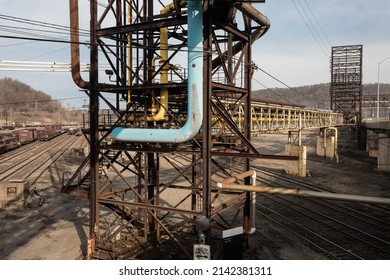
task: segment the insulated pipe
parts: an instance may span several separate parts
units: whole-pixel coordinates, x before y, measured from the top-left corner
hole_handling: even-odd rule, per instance
[[[167,143],[180,143],[188,141],[193,138],[200,128],[202,123],[203,113],[202,102],[203,104],[203,38],[202,34],[203,30],[203,13],[201,0],[188,1],[188,87],[188,114],[186,122],[183,127],[176,129],[156,129],[122,128],[118,127],[113,129],[112,134],[113,139],[121,141],[138,142]]]
[[[261,186],[257,186],[243,185],[232,183],[225,183],[221,182],[217,183],[217,187],[222,189],[226,189],[244,191],[248,191],[264,193],[297,196],[318,198],[338,200],[356,202],[374,204],[381,204],[390,205],[390,198],[375,197],[343,194],[323,192],[311,191],[304,190],[298,189],[280,188]]]

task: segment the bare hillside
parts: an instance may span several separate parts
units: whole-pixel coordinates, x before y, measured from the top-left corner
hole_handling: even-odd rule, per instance
[[[28,85],[16,80],[9,78],[0,79],[0,104],[1,108],[0,121],[0,127],[5,125],[10,126],[15,125],[15,123],[27,123],[31,122],[50,123],[68,123],[80,122],[82,119],[81,113],[74,110],[66,110],[62,105],[60,101],[54,100],[47,94],[41,91],[37,91]]]
[[[258,90],[253,92],[253,96],[261,98],[284,101],[289,101],[295,103],[306,105],[306,106],[311,108],[326,109],[330,109],[330,90],[329,92],[330,83],[325,84],[307,85],[290,89],[286,88],[274,88],[270,89]],[[377,95],[377,84],[364,84],[363,87],[363,95]],[[380,89],[381,95],[390,95],[390,84],[381,84]]]

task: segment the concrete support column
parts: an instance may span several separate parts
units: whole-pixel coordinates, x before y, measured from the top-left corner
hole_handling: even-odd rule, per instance
[[[1,183],[0,186],[0,209],[4,208],[7,206],[22,207],[24,204],[27,197],[28,196],[30,187],[29,186],[29,181],[26,181],[22,179],[23,180],[10,180],[9,182]]]
[[[370,157],[378,158],[378,134],[370,130],[367,130],[367,134],[366,149]]]
[[[295,176],[302,177],[306,177],[307,170],[306,169],[306,153],[307,155],[306,146],[299,145],[301,146],[299,146],[290,144],[286,144],[285,147],[285,151],[288,155],[293,156],[297,156],[299,157],[298,161],[288,161],[287,160],[285,169],[287,173]]]
[[[332,160],[335,159],[338,161],[338,139],[337,128],[325,128],[322,132],[320,136],[317,136],[317,155],[323,157],[327,158]],[[330,134],[333,130],[334,135]]]
[[[390,136],[386,134],[378,134],[378,170],[388,172],[390,172]]]

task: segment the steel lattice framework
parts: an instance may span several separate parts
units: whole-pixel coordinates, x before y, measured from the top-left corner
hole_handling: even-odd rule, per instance
[[[331,68],[331,83],[330,87],[331,103],[331,109],[336,112],[343,113],[347,123],[351,123],[360,124],[361,118],[362,85],[362,67],[363,45],[349,45],[347,46],[340,46],[332,47]]]
[[[76,180],[79,191],[84,185],[90,201],[90,224],[88,258],[119,258],[142,257],[142,253],[148,252],[148,258],[168,258],[173,247],[172,258],[192,258],[192,245],[197,242],[197,231],[203,230],[206,235],[206,243],[210,244],[216,230],[230,228],[238,217],[242,217],[245,243],[249,239],[250,217],[249,192],[226,191],[216,188],[216,181],[250,170],[250,158],[260,157],[295,161],[297,157],[262,155],[251,143],[251,80],[254,68],[251,58],[251,45],[266,32],[270,25],[268,19],[252,6],[252,1],[201,1],[203,8],[203,49],[203,110],[202,127],[192,139],[183,143],[162,143],[157,139],[148,142],[118,141],[110,137],[115,128],[129,128],[178,129],[188,120],[187,90],[188,70],[185,60],[189,52],[188,43],[188,1],[118,0],[90,1],[90,70],[89,81],[84,80],[80,74],[79,25],[78,0],[70,0],[70,10],[72,34],[72,75],[76,84],[83,89],[89,97],[90,113],[84,131],[90,142],[90,154],[65,186],[62,192],[71,192]],[[212,227],[199,228],[195,218],[204,217]],[[102,64],[111,66],[104,73],[110,76],[110,81],[98,71]],[[240,182],[248,184],[250,178],[246,178]],[[240,122],[233,118],[240,113]],[[156,248],[160,250],[160,255],[154,255]],[[237,213],[225,216],[230,211]],[[103,107],[108,108],[104,114]]]

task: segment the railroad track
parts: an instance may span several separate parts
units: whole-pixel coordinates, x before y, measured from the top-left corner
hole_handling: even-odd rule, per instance
[[[38,148],[37,147],[46,145],[50,143],[50,140],[49,142],[36,140],[36,141],[29,143],[17,148],[10,151],[8,151],[0,155],[0,160],[2,164],[11,160],[18,156],[34,150]]]
[[[276,231],[285,232],[296,237],[296,242],[304,244],[313,251],[329,259],[390,259],[390,218],[390,207],[379,205],[370,205],[362,203],[347,202],[313,198],[295,197],[272,194],[259,194],[257,196],[256,210],[258,222],[266,219]],[[257,184],[269,186],[325,192],[332,192],[329,187],[317,185],[263,168],[251,166],[257,173]],[[178,155],[172,160],[179,167],[185,167],[192,158],[184,155]],[[227,174],[220,172],[213,177],[214,182],[226,178]],[[228,166],[228,162],[221,162],[221,166]]]
[[[256,211],[259,215],[277,226],[292,233],[307,244],[307,246],[331,259],[390,259],[390,238],[388,234],[390,230],[390,209],[386,206],[376,206],[359,203],[343,202],[320,199],[291,197],[278,195],[257,194]],[[324,191],[324,188],[283,176],[257,168],[252,168],[261,174],[258,183],[271,185],[277,187],[285,187]]]
[[[79,139],[75,137],[70,137],[65,134],[39,145],[35,145],[7,156],[2,162],[2,166],[0,169],[0,181],[16,179],[29,179],[31,187],[35,183],[42,174],[70,147]]]

